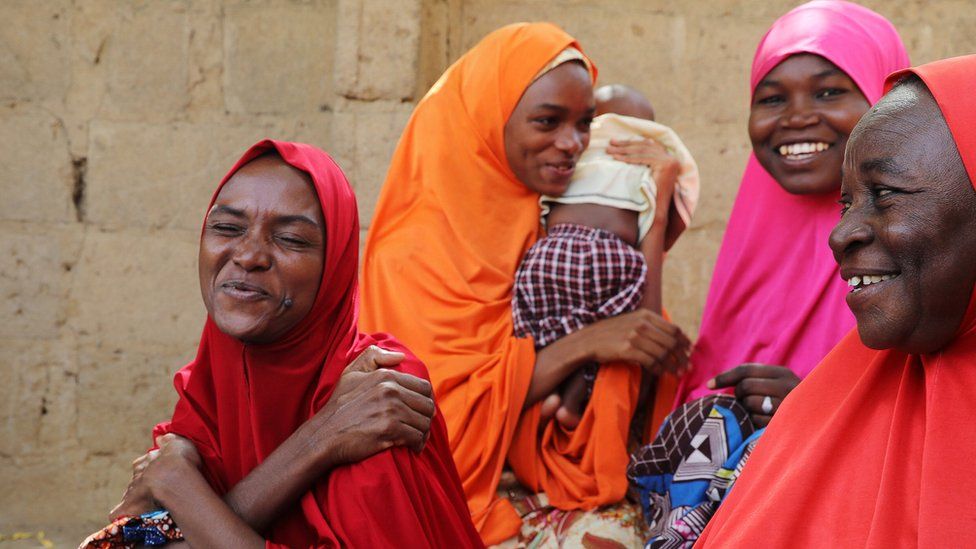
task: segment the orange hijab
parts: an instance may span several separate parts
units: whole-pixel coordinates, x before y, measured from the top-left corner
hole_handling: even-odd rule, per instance
[[[610,366],[600,371],[591,404],[575,432],[558,431],[549,425],[541,442],[538,436],[538,405],[522,412],[535,361],[533,340],[515,338],[510,307],[514,275],[522,257],[539,233],[539,196],[520,183],[508,166],[502,138],[505,124],[522,95],[542,68],[567,47],[581,48],[572,37],[550,23],[512,24],[493,32],[451,66],[417,106],[396,149],[367,239],[362,277],[363,303],[360,325],[370,330],[382,327],[394,334],[428,364],[474,522],[487,543],[496,543],[515,535],[522,524],[511,503],[496,496],[500,475],[507,459],[523,484],[534,490],[546,492],[552,504],[563,509],[587,509],[621,500],[626,492],[626,429],[636,406],[639,372],[632,366]]]
[[[877,351],[866,348],[853,330],[783,403],[738,481],[695,547],[976,547],[976,511],[971,500],[976,491],[976,478],[970,469],[971,457],[976,454],[976,430],[970,422],[976,415],[976,287],[964,319],[954,340],[941,351],[927,355],[913,355],[892,350]],[[888,86],[909,71],[922,78],[943,112],[971,180],[976,184],[976,90],[976,56],[971,55],[932,63],[889,76]]]

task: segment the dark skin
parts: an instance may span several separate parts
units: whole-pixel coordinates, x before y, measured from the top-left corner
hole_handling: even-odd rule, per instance
[[[669,230],[673,194],[679,171],[679,164],[661,145],[649,139],[633,142],[623,141],[607,149],[616,159],[649,166],[657,186],[655,218],[648,233],[638,242],[638,212],[596,204],[551,204],[547,220],[549,227],[566,222],[610,231],[642,252],[648,267],[642,306],[657,315],[662,313],[661,287],[663,255]],[[542,426],[553,416],[565,429],[574,429],[581,421],[586,393],[586,381],[579,369],[562,384],[558,393],[551,394],[544,400],[541,410]],[[622,86],[606,86],[596,91],[597,112],[614,112],[622,115],[653,119],[653,110],[648,100],[636,90]],[[646,370],[648,381],[663,372],[681,373],[686,369],[690,342],[675,325],[675,346],[662,350],[668,353],[661,357],[657,364]]]
[[[847,139],[854,127],[869,107],[869,103],[851,78],[828,60],[813,54],[798,54],[787,58],[767,74],[757,85],[752,98],[748,128],[756,159],[786,191],[795,194],[819,194],[836,192],[840,185],[840,176]],[[826,150],[805,151],[804,145]]]
[[[947,125],[933,97],[920,81],[912,80],[891,90],[865,117],[852,135],[845,161],[841,200],[843,214],[829,241],[844,278],[853,288],[846,300],[857,320],[858,332],[864,344],[873,349],[894,349],[918,355],[939,351],[953,339],[962,323],[976,280],[976,194]],[[864,285],[865,277],[871,277],[870,284]]]
[[[753,95],[748,128],[754,154],[759,162],[787,192],[798,195],[836,193],[841,183],[841,168],[848,137],[858,121],[869,108],[869,103],[851,78],[828,60],[814,54],[798,54],[787,58],[767,74],[757,85]],[[783,400],[802,380],[786,366],[746,362],[713,378],[707,385],[710,389],[732,388],[757,425],[766,425]],[[772,405],[772,413],[765,413],[762,408],[763,399],[768,396]]]
[[[513,173],[530,191],[558,196],[565,191],[580,155],[589,141],[589,127],[595,109],[590,75],[581,63],[569,62],[559,66],[540,77],[526,89],[504,128],[506,158]],[[636,363],[646,368],[653,368],[679,346],[680,338],[678,329],[651,311],[640,310],[592,324],[551,344],[538,352],[524,407],[528,408],[554,392],[561,383],[584,364],[622,361]]]
[[[392,446],[406,446],[418,452],[424,448],[435,409],[430,382],[388,369],[402,362],[404,355],[371,347],[345,369],[329,402],[290,436],[221,500],[200,473],[200,458],[192,442],[171,434],[158,439],[159,448],[133,462],[133,479],[112,516],[143,513],[161,506],[169,510],[189,543],[201,546],[264,547],[263,531],[327,472],[340,465],[357,462]],[[222,331],[247,343],[274,341],[289,332],[312,308],[323,268],[325,226],[313,187],[305,174],[272,155],[253,160],[236,173],[222,189],[207,219],[200,251],[200,286],[209,316]],[[281,306],[285,298],[292,299],[292,307]]]

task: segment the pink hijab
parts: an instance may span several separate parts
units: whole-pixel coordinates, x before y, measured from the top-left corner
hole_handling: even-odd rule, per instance
[[[786,193],[751,153],[714,270],[700,333],[692,358],[693,370],[683,378],[676,399],[676,405],[711,392],[704,385],[710,378],[741,363],[754,362],[787,366],[802,379],[854,325],[854,318],[843,300],[848,289],[827,244],[829,234],[839,218],[838,195],[799,196]],[[813,0],[794,9],[778,19],[761,40],[753,61],[750,84],[752,90],[777,64],[797,53],[812,53],[828,59],[851,77],[872,105],[882,96],[885,75],[909,66],[909,57],[895,28],[880,15],[860,5],[840,0]]]

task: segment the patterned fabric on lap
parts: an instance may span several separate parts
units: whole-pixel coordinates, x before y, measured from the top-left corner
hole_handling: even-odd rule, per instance
[[[666,419],[654,441],[633,454],[628,470],[628,477],[639,495],[650,536],[645,549],[691,548],[741,472],[763,430],[754,427],[747,410],[731,395],[710,395],[682,405]]]
[[[138,546],[160,546],[170,542],[183,540],[182,532],[176,525],[167,511],[158,510],[138,516],[123,516],[116,519],[106,527],[90,536],[80,545],[78,549],[132,549]]]

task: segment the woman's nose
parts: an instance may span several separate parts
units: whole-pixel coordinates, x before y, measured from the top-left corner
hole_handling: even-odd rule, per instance
[[[259,236],[248,233],[238,244],[234,249],[233,258],[234,263],[247,272],[259,270],[266,270],[271,267],[272,261],[270,252],[263,241]]]
[[[860,210],[850,207],[844,214],[829,236],[829,245],[837,262],[840,262],[844,254],[865,246],[871,242],[874,236],[871,227],[866,221],[866,217]]]
[[[820,114],[811,102],[804,99],[800,99],[791,101],[786,111],[780,119],[781,126],[785,128],[802,128],[817,124],[820,120]]]
[[[558,135],[556,142],[556,147],[560,150],[569,154],[574,155],[578,154],[584,149],[585,135],[581,131],[575,128],[566,128]]]

